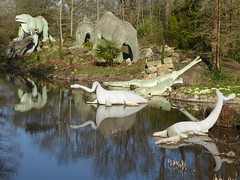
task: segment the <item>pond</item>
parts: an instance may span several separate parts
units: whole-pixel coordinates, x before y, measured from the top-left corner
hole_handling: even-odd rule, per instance
[[[183,143],[175,146],[161,147],[153,144],[157,140],[152,137],[152,133],[164,129],[176,122],[189,120],[188,113],[184,112],[178,108],[174,108],[166,99],[159,97],[151,99],[149,105],[142,105],[138,107],[118,106],[107,107],[91,105],[84,103],[94,97],[80,90],[72,90],[46,82],[16,76],[12,74],[0,74],[0,179],[19,179],[23,180],[34,179],[129,179],[234,179],[240,178],[240,167],[236,160],[226,156],[217,156],[221,153],[233,150],[239,157],[240,143],[233,143],[230,149],[226,149],[223,144],[214,143],[210,137],[205,137],[197,143]],[[234,137],[239,137],[239,129],[225,129],[220,132],[226,131]],[[191,109],[190,113],[197,118],[202,118],[199,112]],[[214,127],[214,131],[219,131],[219,127]]]

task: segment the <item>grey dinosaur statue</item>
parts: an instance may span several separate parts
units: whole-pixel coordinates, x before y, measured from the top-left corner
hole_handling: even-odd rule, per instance
[[[117,47],[121,49],[122,46],[124,45],[128,46],[129,54],[131,61],[137,61],[139,58],[139,46],[137,36],[137,32],[135,28],[128,22],[120,20],[120,19],[115,16],[110,12],[106,12],[100,19],[96,24],[94,30],[93,42],[94,42],[93,46],[93,50],[96,49],[100,39],[104,39],[109,41],[113,41],[117,43]],[[123,55],[121,52],[118,57],[114,60],[119,62],[123,61]]]
[[[73,46],[68,49],[73,49],[78,48],[82,46],[84,42],[91,41],[92,39],[94,27],[94,23],[91,22],[87,16],[84,16],[84,17],[83,21],[78,24],[76,31],[76,40],[73,44]]]
[[[200,57],[198,55],[195,59],[183,68],[181,70],[175,71],[171,73],[160,76],[155,77],[155,78],[143,80],[141,79],[136,79],[128,81],[110,82],[104,82],[105,87],[106,86],[121,87],[129,87],[131,86],[137,87],[141,88],[136,90],[136,91],[143,94],[159,95],[167,89],[171,87],[174,83],[181,83],[182,81],[182,79],[181,78],[177,79],[179,76],[196,64],[201,61]]]
[[[22,15],[17,15],[14,20],[20,23],[19,31],[18,32],[18,37],[13,40],[23,40],[26,32],[26,34],[33,34],[33,33],[36,28],[40,32],[38,33],[43,35],[43,39],[42,41],[44,42],[50,39],[50,40],[54,42],[56,41],[49,33],[48,23],[44,17],[40,16],[35,17],[35,18],[28,14],[20,14]]]

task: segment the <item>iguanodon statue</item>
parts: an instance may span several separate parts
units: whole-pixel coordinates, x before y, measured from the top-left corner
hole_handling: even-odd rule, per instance
[[[100,104],[108,106],[112,106],[114,104],[123,104],[128,105],[137,106],[140,104],[145,104],[149,102],[144,98],[140,96],[127,91],[110,90],[110,91],[104,89],[99,82],[95,81],[92,86],[92,89],[90,89],[84,86],[77,84],[71,85],[71,88],[80,88],[85,90],[86,91],[91,93],[95,91],[96,89],[96,93],[97,99],[92,102],[88,102],[86,103]]]
[[[145,80],[137,79],[132,80],[128,81],[110,82],[104,82],[104,85],[108,86],[117,87],[131,87],[129,86],[139,87],[139,89],[136,89],[136,93],[137,92],[144,95],[147,94],[161,95],[158,93],[162,93],[163,92],[170,87],[175,83],[181,83],[182,81],[182,79],[181,78],[177,79],[179,76],[196,64],[201,61],[200,57],[198,55],[195,59],[183,68],[181,70],[175,71],[171,73],[160,76],[158,76],[154,78]]]
[[[153,136],[157,137],[162,137],[163,139],[156,141],[155,144],[160,144],[164,143],[169,144],[173,144],[178,143],[181,139],[188,138],[188,135],[191,134],[202,135],[206,135],[206,134],[210,128],[214,125],[218,118],[221,112],[223,104],[223,101],[234,99],[237,96],[234,94],[230,94],[230,95],[226,97],[222,95],[220,91],[216,89],[217,98],[217,102],[214,109],[213,110],[207,118],[201,121],[197,122],[188,121],[180,122],[176,123],[169,127],[165,130],[157,132],[154,133]]]
[[[50,39],[50,40],[54,42],[56,41],[49,33],[48,23],[47,22],[44,17],[40,16],[35,17],[35,18],[28,14],[20,14],[22,15],[18,15],[15,17],[15,21],[19,22],[20,24],[18,35],[18,37],[13,40],[21,40],[24,38],[25,32],[26,34],[30,34],[32,35],[36,29],[38,30],[39,34],[41,34],[43,35],[43,39],[42,41],[44,42]]]

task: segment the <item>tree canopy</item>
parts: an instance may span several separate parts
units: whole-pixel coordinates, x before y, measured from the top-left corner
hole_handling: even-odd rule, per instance
[[[51,34],[59,40],[59,12],[62,1],[62,18],[61,22],[63,37],[65,39],[74,36],[77,24],[83,20],[85,14],[92,22],[96,22],[98,18],[102,16],[106,11],[110,11],[120,18],[129,22],[138,30],[138,37],[141,45],[146,45],[151,44],[162,45],[166,43],[169,45],[184,51],[190,50],[194,50],[199,54],[207,54],[218,70],[223,59],[231,59],[239,61],[240,57],[240,4],[240,0],[229,0],[231,1],[215,0],[211,1],[205,0],[118,0],[47,0],[1,0],[0,5],[0,49],[7,45],[17,34],[18,28],[18,24],[15,20],[15,15],[26,13],[35,16],[41,15],[48,21]]]

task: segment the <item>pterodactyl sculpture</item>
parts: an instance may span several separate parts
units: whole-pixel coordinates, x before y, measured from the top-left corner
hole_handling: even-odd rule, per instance
[[[235,94],[231,94],[227,97],[223,96],[220,91],[216,88],[217,99],[218,97],[215,107],[209,116],[204,120],[197,122],[187,121],[183,122],[179,122],[174,124],[165,130],[157,132],[154,133],[153,136],[157,136],[162,137],[164,138],[154,143],[157,144],[163,144],[161,143],[173,144],[177,143],[181,140],[179,139],[188,138],[189,133],[190,134],[202,135],[206,135],[206,134],[210,128],[214,125],[220,115],[224,100],[230,100],[235,98],[236,96]]]
[[[110,90],[110,91],[103,89],[99,82],[95,81],[92,86],[92,89],[86,87],[78,84],[71,85],[71,88],[80,88],[85,90],[86,91],[91,93],[95,91],[96,89],[96,93],[97,99],[91,102],[86,102],[89,103],[96,104],[100,104],[108,106],[112,106],[114,104],[123,104],[128,105],[137,106],[140,104],[144,104],[149,102],[144,98],[140,96],[127,91],[118,91]]]

